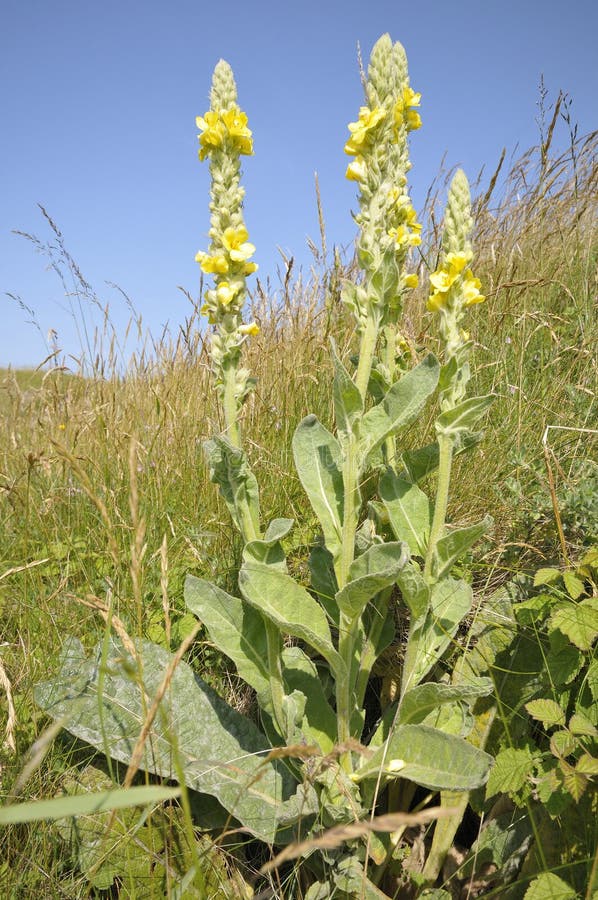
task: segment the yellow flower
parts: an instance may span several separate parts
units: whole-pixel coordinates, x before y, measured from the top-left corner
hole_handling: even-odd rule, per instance
[[[196,126],[201,129],[202,133],[199,137],[200,144],[199,157],[203,161],[212,150],[221,146],[225,136],[225,130],[217,112],[209,110],[203,117],[198,116],[196,119]]]
[[[231,259],[236,262],[245,262],[252,256],[256,249],[254,245],[247,241],[248,233],[246,227],[242,225],[237,227],[230,227],[226,228],[222,237],[222,242],[224,247],[228,252]]]
[[[216,294],[218,302],[227,307],[232,301],[240,289],[238,284],[230,284],[226,281],[222,281],[216,288]]]
[[[200,251],[196,254],[195,261],[199,263],[203,272],[207,274],[223,274],[227,273],[229,268],[228,261],[224,255],[211,256],[204,252]]]
[[[350,180],[359,181],[364,180],[366,173],[366,165],[363,156],[357,155],[355,159],[348,165],[346,172],[346,178]]]
[[[243,273],[244,275],[248,275],[253,273],[258,270],[258,264],[254,262],[245,262]]]
[[[249,324],[242,324],[239,328],[239,332],[243,335],[256,335],[260,333],[260,329],[257,323],[253,322]]]
[[[228,110],[221,113],[221,119],[225,127],[232,142],[240,154],[251,155],[253,152],[252,131],[247,127],[247,115],[241,111],[239,107],[235,105]]]
[[[462,286],[463,304],[466,307],[485,301],[485,296],[480,293],[481,281],[473,275],[470,269],[467,269],[465,273]]]
[[[422,121],[419,113],[415,111],[415,107],[420,107],[421,94],[415,92],[409,87],[405,87],[401,96],[397,101],[394,108],[394,121],[397,128],[404,124],[408,131],[416,130],[421,127]]]
[[[405,276],[404,281],[404,286],[408,288],[413,289],[417,287],[419,282],[418,275],[414,273]]]
[[[368,141],[370,134],[386,116],[385,110],[379,107],[370,110],[370,108],[365,106],[360,108],[358,121],[348,125],[351,136],[346,144],[344,149],[347,154],[352,155],[359,155]]]
[[[437,291],[429,296],[426,306],[427,310],[431,312],[439,311],[447,307],[448,303],[448,291]]]

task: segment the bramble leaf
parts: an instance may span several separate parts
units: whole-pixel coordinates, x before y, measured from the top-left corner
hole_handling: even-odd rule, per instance
[[[576,891],[560,878],[553,873],[544,872],[531,883],[524,896],[524,900],[574,900],[577,896]]]
[[[524,705],[531,717],[542,722],[545,728],[553,726],[560,726],[565,725],[565,713],[558,703],[550,699],[536,699]]]
[[[598,601],[594,598],[589,598],[578,603],[571,602],[559,607],[550,619],[550,627],[557,628],[570,639],[572,643],[582,651],[590,650],[598,634]]]
[[[486,799],[498,793],[507,793],[519,791],[526,783],[533,771],[534,763],[534,758],[529,749],[525,748],[520,749],[508,748],[499,752],[497,756],[486,787]]]

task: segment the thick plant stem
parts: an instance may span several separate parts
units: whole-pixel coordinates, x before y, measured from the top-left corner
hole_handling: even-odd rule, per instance
[[[453,438],[446,434],[440,434],[438,438],[439,448],[439,457],[438,478],[435,507],[426,557],[424,571],[424,577],[429,580],[432,574],[432,566],[437,543],[443,535],[445,525],[448,502],[453,449]]]
[[[397,330],[395,325],[388,325],[383,330],[385,343],[384,352],[384,363],[388,373],[390,386],[394,383],[396,371],[395,347],[397,334]],[[385,441],[386,464],[394,469],[396,459],[396,437],[391,434]]]
[[[241,449],[241,439],[238,418],[238,404],[235,390],[236,384],[236,367],[229,362],[223,368],[223,379],[224,383],[223,400],[223,408],[226,430],[226,434],[231,444],[237,448]]]
[[[360,392],[362,399],[365,399],[371,371],[372,363],[377,341],[379,326],[378,317],[370,314],[363,332],[361,338],[358,366],[355,378],[356,385]]]

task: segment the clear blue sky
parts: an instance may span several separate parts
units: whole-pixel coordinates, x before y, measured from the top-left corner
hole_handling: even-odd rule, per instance
[[[208,169],[198,162],[195,116],[207,110],[211,72],[220,56],[231,62],[254,136],[255,156],[245,159],[246,217],[262,278],[276,270],[278,246],[309,266],[306,236],[319,239],[313,177],[318,170],[330,244],[349,245],[355,233],[349,210],[355,206],[355,185],[344,180],[346,124],[355,119],[362,96],[355,49],[359,40],[365,61],[376,38],[386,30],[407,49],[412,87],[422,93],[423,128],[412,135],[412,194],[418,207],[445,154],[448,165],[462,164],[472,179],[485,164],[491,174],[503,146],[526,148],[537,141],[538,84],[541,72],[553,100],[561,88],[573,98],[572,112],[582,134],[597,127],[598,68],[596,62],[598,4],[590,0],[475,0],[423,0],[407,3],[390,0],[304,0],[298,3],[185,0],[0,0],[0,105],[3,137],[0,143],[0,365],[37,364],[46,354],[45,342],[5,292],[17,294],[35,310],[42,332],[55,327],[61,348],[78,355],[79,345],[60,282],[29,243],[11,233],[12,228],[50,236],[36,204],[43,204],[62,230],[69,250],[103,302],[110,301],[114,323],[123,330],[129,311],[108,282],[117,283],[130,297],[155,335],[167,321],[174,331],[191,310],[178,285],[197,295],[199,274],[194,252],[207,246]]]

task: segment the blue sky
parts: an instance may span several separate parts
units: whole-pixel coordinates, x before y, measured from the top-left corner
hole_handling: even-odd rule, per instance
[[[537,141],[538,86],[541,73],[553,101],[561,88],[572,97],[572,115],[582,133],[596,128],[598,4],[589,0],[573,0],[566,5],[549,0],[454,0],[423,0],[411,4],[382,0],[305,0],[301,3],[182,0],[102,0],[0,0],[0,107],[4,132],[0,147],[0,365],[38,364],[48,352],[43,338],[7,293],[18,294],[35,312],[43,336],[52,327],[58,332],[58,346],[78,357],[81,348],[64,290],[42,256],[12,229],[50,237],[37,205],[42,203],[64,234],[66,246],[103,303],[109,302],[116,330],[123,333],[130,313],[111,282],[126,292],[155,336],[167,322],[175,332],[191,309],[179,286],[196,296],[200,279],[194,253],[208,244],[208,168],[198,162],[195,116],[207,110],[211,72],[220,56],[231,62],[254,136],[255,156],[245,159],[246,217],[262,279],[276,271],[279,247],[306,267],[311,263],[306,238],[319,239],[313,173],[319,174],[329,244],[350,245],[355,233],[350,211],[355,205],[355,185],[344,179],[346,124],[356,118],[362,96],[355,54],[358,41],[366,60],[377,37],[386,30],[407,49],[412,87],[422,93],[423,128],[412,135],[412,196],[419,207],[444,155],[448,165],[462,164],[473,179],[484,164],[491,175],[503,147],[525,149]],[[91,309],[86,312],[89,325],[100,318]]]

